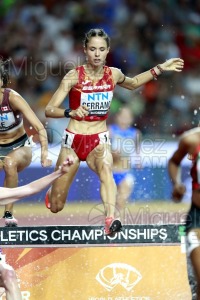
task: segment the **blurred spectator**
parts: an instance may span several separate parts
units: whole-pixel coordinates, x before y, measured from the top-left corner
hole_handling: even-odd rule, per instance
[[[151,0],[147,1],[115,0],[111,2],[107,0],[59,1],[40,1],[23,0],[19,1],[2,2],[0,6],[1,18],[0,22],[1,26],[0,39],[1,46],[0,55],[5,58],[12,57],[12,73],[16,88],[35,110],[45,124],[45,118],[41,113],[43,107],[41,99],[47,97],[55,90],[63,75],[70,69],[83,63],[84,59],[82,52],[82,41],[80,37],[91,27],[103,27],[112,38],[112,46],[106,63],[121,68],[125,74],[138,74],[163,60],[173,57],[182,57],[185,61],[185,68],[182,74],[170,76],[163,74],[156,82],[152,81],[136,92],[122,91],[116,90],[117,108],[122,103],[129,103],[131,98],[135,98],[135,121],[142,130],[144,135],[156,134],[158,136],[167,135],[171,137],[197,125],[199,117],[200,71],[200,2],[196,0],[189,1],[181,0],[168,1]]]
[[[141,132],[133,125],[134,121],[134,114],[130,106],[122,106],[118,111],[115,116],[114,123],[109,125],[109,129],[111,141],[112,148],[113,164],[113,175],[117,188],[117,196],[116,207],[118,211],[119,215],[121,219],[124,224],[129,222],[126,215],[126,206],[129,199],[133,191],[134,185],[133,167],[141,168],[140,148],[141,136]]]

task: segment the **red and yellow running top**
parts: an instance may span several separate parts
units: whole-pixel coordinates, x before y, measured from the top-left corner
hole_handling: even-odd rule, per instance
[[[77,117],[73,117],[77,120],[94,121],[102,121],[107,119],[111,103],[113,96],[113,91],[115,87],[111,70],[108,66],[104,66],[104,73],[102,78],[96,82],[95,82],[89,78],[85,71],[84,66],[80,66],[75,69],[78,73],[78,81],[76,85],[70,90],[69,95],[69,107],[73,110],[77,109],[80,105],[84,105],[88,107],[89,111],[89,115],[83,118]]]

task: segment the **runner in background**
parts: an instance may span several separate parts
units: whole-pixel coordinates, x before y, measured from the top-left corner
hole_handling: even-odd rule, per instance
[[[48,157],[48,142],[45,128],[26,101],[14,90],[7,88],[9,81],[9,75],[6,66],[9,63],[0,59],[0,82],[1,86],[0,93],[0,170],[4,171],[5,175],[4,184],[5,187],[12,188],[17,187],[18,183],[18,173],[20,172],[30,165],[32,158],[32,139],[27,136],[23,123],[23,118],[26,118],[30,125],[35,129],[38,134],[41,147],[41,163],[42,167],[51,166],[51,161]],[[17,226],[18,222],[13,215],[13,204],[7,204],[5,207],[4,217],[6,226]]]
[[[117,188],[117,193],[116,208],[119,213],[121,219],[124,224],[128,222],[126,214],[126,206],[131,195],[134,189],[134,175],[133,168],[141,168],[140,151],[141,136],[141,132],[135,127],[133,127],[134,117],[132,110],[129,106],[125,106],[120,108],[116,115],[114,124],[109,125],[109,130],[111,139],[111,143],[113,160],[113,175]]]
[[[26,185],[14,188],[3,188],[5,187],[0,188],[0,205],[4,205],[10,203],[21,200],[23,198],[34,194],[39,192],[45,188],[55,180],[61,176],[62,176],[68,172],[71,166],[74,162],[73,157],[69,156],[57,170],[50,174],[30,183]],[[16,274],[13,268],[5,262],[5,258],[0,248],[0,297],[5,292],[7,300],[22,300],[21,293],[18,284]]]
[[[180,138],[177,150],[175,151],[173,155],[170,159],[168,164],[169,174],[172,181],[173,186],[173,190],[172,194],[173,200],[177,203],[181,201],[186,190],[185,186],[182,184],[180,176],[180,170],[181,163],[185,156],[192,160],[191,165],[191,169],[190,173],[192,178],[192,193],[191,206],[186,218],[186,228],[187,248],[187,252],[188,260],[187,258],[188,274],[189,282],[191,287],[192,295],[192,300],[200,300],[200,128],[198,127],[185,132]]]

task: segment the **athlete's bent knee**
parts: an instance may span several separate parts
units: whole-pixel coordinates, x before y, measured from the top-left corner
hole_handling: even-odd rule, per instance
[[[51,212],[53,213],[57,213],[63,209],[64,208],[64,204],[60,202],[57,202],[53,203],[52,201],[50,208]]]
[[[6,268],[5,268],[0,272],[2,280],[1,282],[3,283],[3,287],[7,288],[12,285],[15,281],[17,282],[16,274],[13,268],[9,266]]]
[[[8,175],[12,175],[16,173],[17,169],[17,165],[15,161],[14,160],[9,158],[10,159],[5,159],[4,162],[4,170]]]

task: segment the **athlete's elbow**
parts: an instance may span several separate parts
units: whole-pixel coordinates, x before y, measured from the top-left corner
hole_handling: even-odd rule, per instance
[[[135,85],[137,84],[132,83],[126,86],[126,84],[124,87],[129,90],[134,90],[140,86]]]
[[[48,106],[45,108],[45,116],[47,117],[51,117],[52,107]]]
[[[132,79],[132,80],[130,88],[132,90],[134,90],[138,88],[142,85],[139,81],[137,77],[137,76],[133,78]]]

